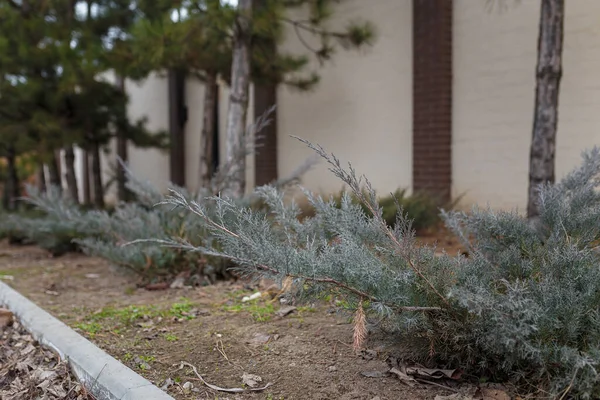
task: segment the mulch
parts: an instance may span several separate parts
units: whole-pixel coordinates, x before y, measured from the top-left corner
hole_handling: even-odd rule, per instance
[[[44,347],[31,336],[17,320],[7,320],[5,310],[4,318],[0,318],[0,399],[7,400],[52,400],[56,399],[77,400],[95,400],[76,379],[71,372],[67,363],[52,351]]]

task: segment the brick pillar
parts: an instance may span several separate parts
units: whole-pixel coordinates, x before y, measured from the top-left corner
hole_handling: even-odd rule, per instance
[[[278,165],[277,160],[278,154],[277,135],[277,108],[269,117],[271,123],[258,133],[260,137],[259,144],[255,156],[255,186],[257,187],[272,183],[278,179]],[[253,71],[258,73],[254,80],[254,121],[263,116],[265,112],[275,105],[277,105],[277,84],[273,81],[273,77],[269,78],[269,71]],[[277,47],[275,41],[261,38],[263,56],[267,55],[269,58],[276,59]],[[268,5],[268,0],[253,0],[252,4],[254,11],[258,13],[263,8]]]
[[[270,123],[262,131],[257,133],[261,136],[255,157],[255,186],[258,187],[267,184],[272,183],[278,178],[277,149],[277,109],[269,115]],[[275,84],[268,84],[264,85],[256,84],[254,88],[254,114],[255,120],[263,115],[268,109],[277,104],[276,93],[277,89]]]
[[[440,196],[442,200],[451,200],[452,148],[452,17],[453,0],[413,0],[413,191],[426,191]]]
[[[185,188],[186,182],[185,155],[185,126],[187,119],[187,109],[185,103],[185,84],[186,78],[183,72],[175,70],[169,70],[168,75],[168,99],[169,115],[170,145],[170,181],[174,184]]]

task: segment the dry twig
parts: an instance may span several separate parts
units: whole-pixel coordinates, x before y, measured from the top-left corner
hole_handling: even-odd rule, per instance
[[[241,388],[223,388],[209,383],[205,381],[203,377],[198,373],[197,368],[193,365],[189,363],[182,361],[179,365],[179,369],[181,369],[185,366],[191,368],[201,383],[212,389],[216,391],[231,393],[238,393],[255,392],[262,391],[266,389],[272,385],[272,383],[267,383],[264,387],[258,388],[251,388],[247,389]]]

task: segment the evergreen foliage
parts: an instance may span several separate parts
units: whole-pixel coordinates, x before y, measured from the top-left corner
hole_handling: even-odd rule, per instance
[[[228,269],[232,262],[197,252],[190,252],[177,246],[165,247],[156,245],[156,240],[166,243],[175,236],[192,246],[220,246],[202,222],[189,217],[183,210],[154,207],[165,197],[160,191],[148,182],[139,179],[122,163],[127,176],[127,189],[136,197],[136,202],[118,204],[114,210],[86,210],[64,195],[56,187],[50,187],[46,193],[42,193],[32,186],[27,186],[27,196],[23,199],[39,213],[35,218],[19,214],[8,214],[0,225],[0,231],[15,238],[25,238],[58,255],[68,251],[81,250],[87,254],[103,258],[117,266],[122,267],[139,275],[145,283],[167,282],[172,281],[180,274],[186,275],[190,284],[212,283],[219,279],[231,279],[231,273]],[[191,194],[183,188],[175,188],[186,201],[200,200],[207,209],[214,213],[218,212],[212,200],[203,198],[226,189],[230,181],[230,164],[226,162],[216,172],[209,188],[198,194]],[[249,127],[246,134],[235,150],[236,158],[246,157],[256,150],[258,133],[269,121],[270,110]],[[314,163],[314,159],[310,158],[289,177],[275,182],[276,187],[283,189],[296,182]],[[251,206],[257,209],[257,199],[253,196],[236,200],[236,204]]]
[[[6,1],[0,3],[0,107],[0,156],[6,157],[10,165],[21,154],[36,154],[39,163],[49,163],[50,170],[55,169],[55,151],[69,148],[71,153],[73,144],[92,152],[96,161],[93,172],[96,182],[101,183],[100,152],[117,134],[139,146],[166,147],[166,133],[145,130],[145,120],[131,121],[127,118],[126,106],[128,99],[123,91],[101,78],[109,70],[124,70],[124,48],[123,34],[132,24],[136,14],[131,1],[52,0],[41,2],[22,2]],[[71,186],[77,183],[71,157],[66,157],[67,180]],[[17,196],[18,190],[17,173],[7,181]],[[132,63],[127,71],[133,75],[140,74]],[[59,184],[60,176],[55,172],[54,184]],[[99,196],[103,190],[96,190]]]
[[[69,197],[64,196],[58,188],[50,186],[45,193],[39,192],[37,188],[27,184],[27,196],[22,199],[33,206],[38,215],[33,217],[28,214],[15,213],[7,215],[2,224],[2,230],[17,239],[24,238],[51,252],[55,257],[68,252],[79,250],[72,240],[83,237],[99,235],[98,221],[92,218]]]
[[[327,24],[334,13],[334,4],[338,0],[293,0],[265,0],[257,2],[252,16],[251,47],[251,72],[253,81],[260,84],[285,84],[301,90],[309,90],[319,82],[319,76],[316,71],[308,71],[310,58],[303,54],[295,54],[278,51],[276,45],[283,41],[286,27],[291,27],[310,53],[322,63],[331,59],[337,49],[336,44],[344,49],[356,48],[373,42],[376,28],[369,22],[352,22],[344,29],[338,30],[328,29]],[[131,30],[130,44],[136,62],[155,70],[176,69],[182,70],[203,80],[207,74],[217,74],[227,82],[231,81],[232,47],[236,8],[219,0],[200,0],[182,3],[164,2],[145,18],[138,18]],[[298,12],[306,18],[296,19],[290,16]]]
[[[219,244],[219,248],[179,244],[184,248],[234,260],[239,273],[294,280],[295,294],[313,295],[323,290],[344,294],[358,311],[356,321],[364,321],[362,312],[384,318],[407,345],[407,359],[431,365],[459,367],[473,374],[499,380],[511,379],[525,391],[543,390],[548,397],[566,395],[587,398],[600,397],[599,363],[600,359],[600,277],[598,245],[600,236],[600,149],[585,153],[583,164],[558,184],[540,188],[540,219],[533,225],[518,213],[475,209],[472,213],[448,212],[443,214],[446,224],[458,233],[470,250],[470,257],[444,255],[436,257],[434,249],[416,246],[410,221],[400,213],[393,228],[386,223],[375,193],[366,179],[357,177],[353,168],[343,169],[338,159],[318,147],[308,144],[330,164],[331,171],[345,183],[363,206],[356,204],[348,193],[342,196],[341,204],[305,192],[316,211],[314,217],[298,220],[299,207],[285,202],[281,192],[269,186],[258,189],[256,193],[269,208],[257,210],[222,197],[212,197],[217,212],[210,212],[203,204],[191,201],[176,190],[162,202],[167,205],[181,207],[193,213]]]
[[[442,202],[433,194],[426,192],[420,192],[408,194],[406,189],[399,189],[387,196],[379,197],[378,202],[382,210],[382,216],[388,225],[392,227],[396,224],[397,215],[400,210],[408,219],[412,221],[412,228],[419,233],[435,227],[441,223],[440,213],[440,209],[450,210],[454,208],[460,198],[456,199],[451,202],[447,203]],[[363,204],[351,193],[349,193],[352,201],[361,206],[366,215],[372,215],[368,207]],[[341,202],[345,191],[343,190],[333,198],[337,206],[341,208]],[[303,214],[308,215],[313,214],[313,209],[303,210]]]

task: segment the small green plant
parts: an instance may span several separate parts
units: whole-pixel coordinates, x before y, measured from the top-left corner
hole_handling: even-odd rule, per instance
[[[174,303],[169,307],[160,306],[132,305],[122,308],[106,307],[96,312],[87,315],[84,319],[87,324],[111,326],[111,330],[116,333],[120,332],[121,328],[129,328],[140,321],[151,320],[159,317],[166,318],[175,318],[188,320],[194,318],[194,314],[190,313],[193,309],[193,304],[189,300],[184,298],[180,302]]]
[[[312,306],[298,306],[297,309],[298,313],[315,313],[317,310]]]
[[[102,331],[103,329],[102,325],[99,324],[95,322],[90,322],[92,323],[81,323],[75,324],[75,328],[79,329],[87,334],[92,337],[93,337],[98,333]]]
[[[236,312],[246,312],[250,314],[254,321],[259,322],[266,322],[272,319],[273,315],[275,311],[273,304],[269,303],[263,303],[254,301],[250,301],[252,302],[240,303],[232,305],[227,305],[223,306],[223,311]]]
[[[170,334],[166,334],[165,337],[166,340],[170,342],[174,342],[179,340],[179,339],[176,335]]]
[[[193,308],[193,304],[187,299],[183,298],[181,303],[174,303],[169,310],[169,314],[177,318],[184,319],[190,319],[195,318],[189,314]]]

